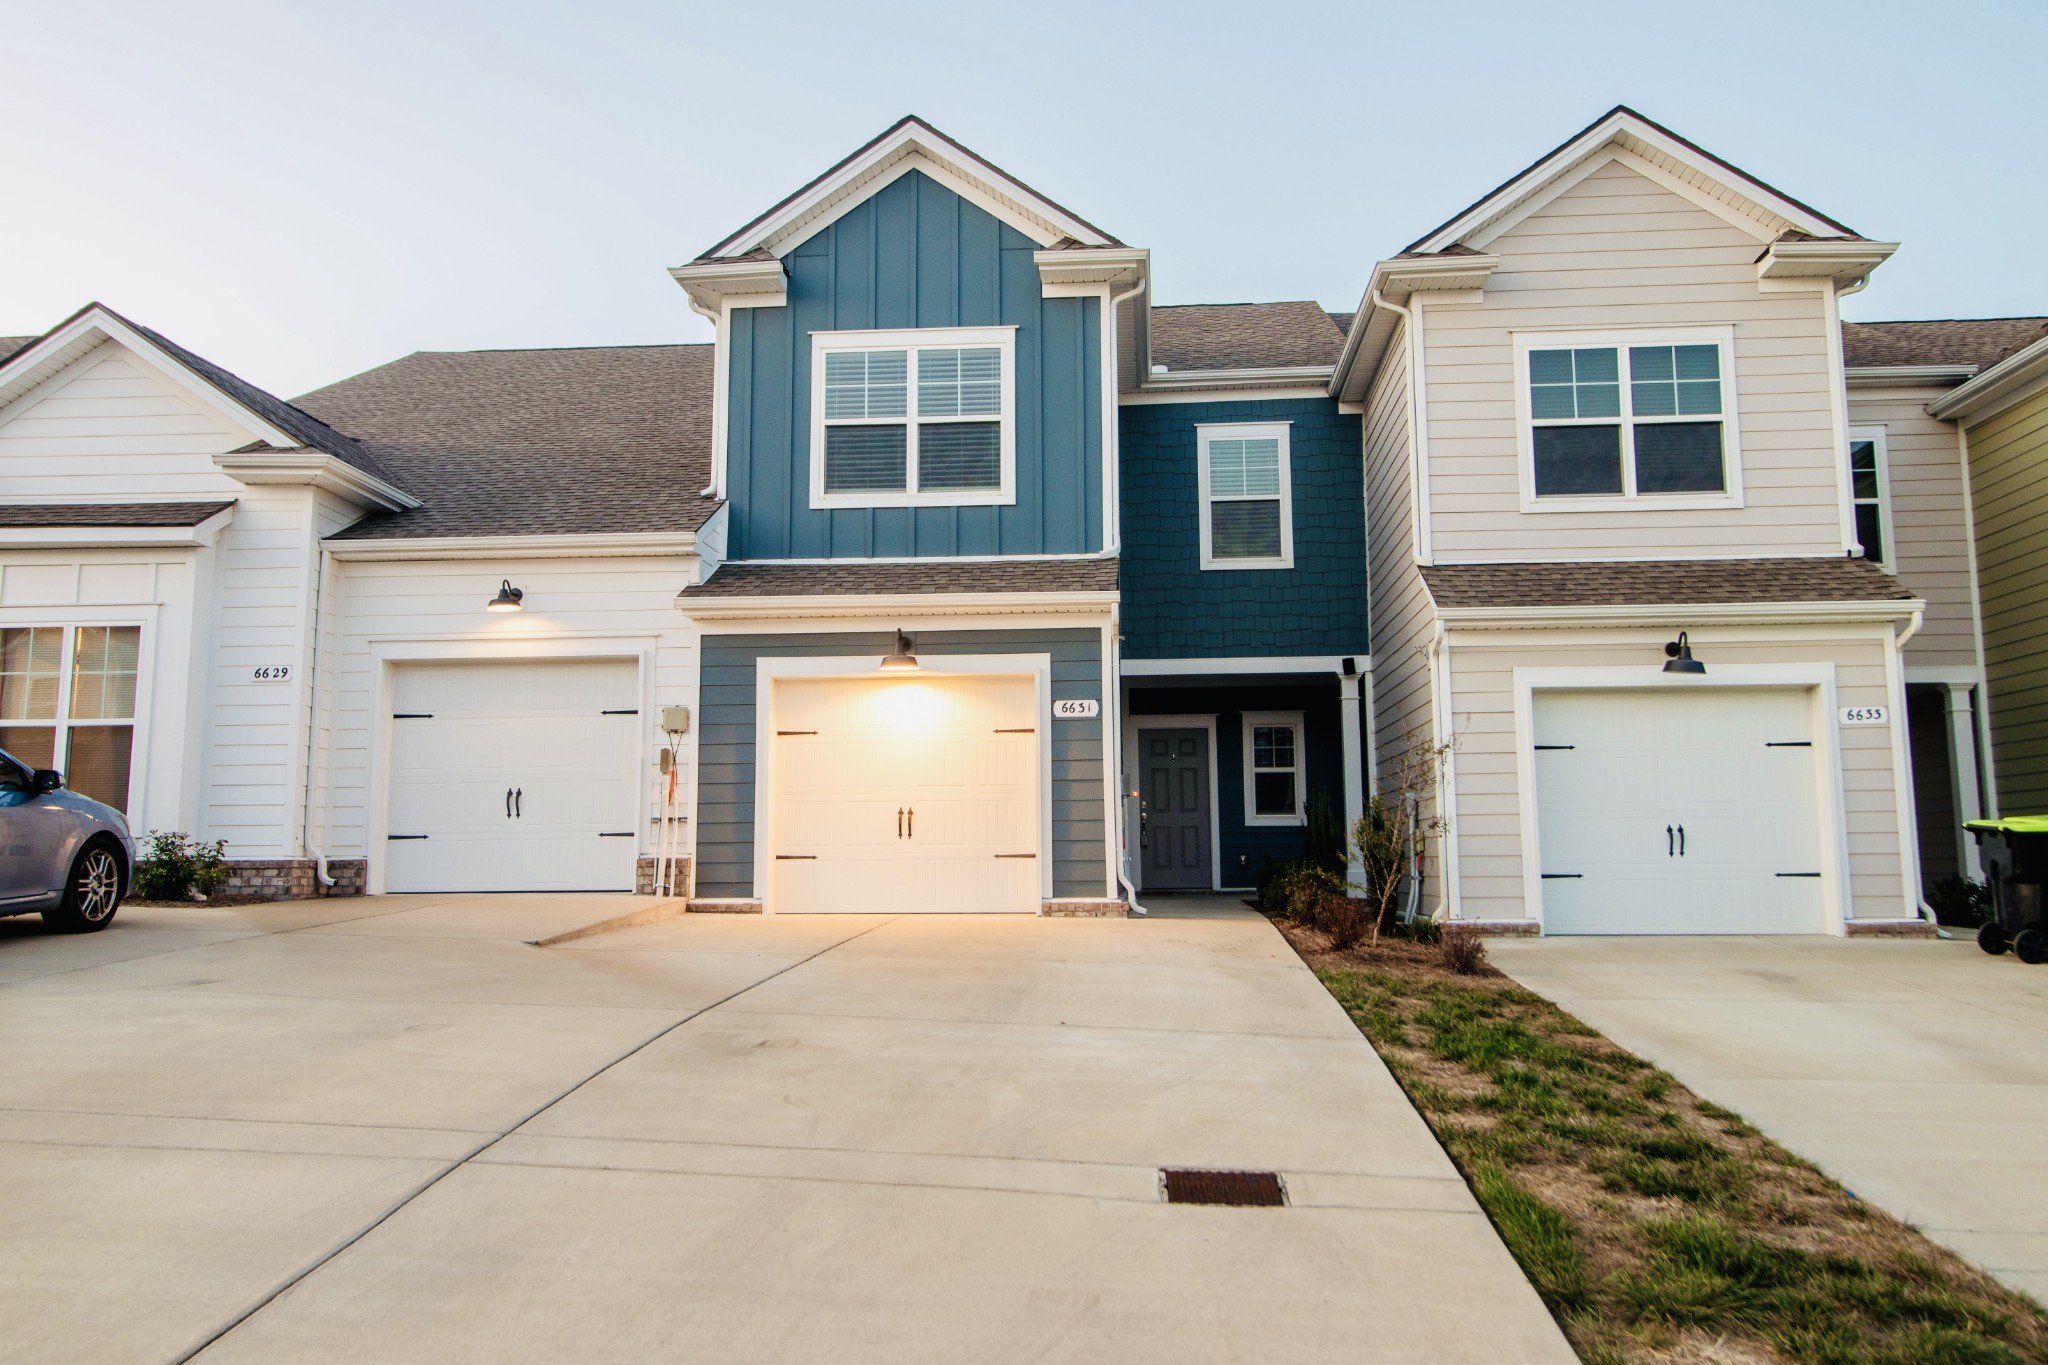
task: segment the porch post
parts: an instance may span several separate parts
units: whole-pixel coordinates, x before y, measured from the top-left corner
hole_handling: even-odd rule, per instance
[[[1340,711],[1343,755],[1344,823],[1348,849],[1350,832],[1366,811],[1360,723],[1360,676],[1340,673],[1338,678],[1340,689]],[[1355,883],[1363,883],[1365,875],[1364,867],[1355,849],[1351,849],[1346,875]]]
[[[1969,876],[1979,879],[1983,876],[1975,838],[1960,829],[1960,823],[1982,817],[1981,790],[1977,763],[1971,687],[1967,684],[1948,683],[1943,685],[1947,696],[1950,724],[1949,748],[1951,785],[1954,792],[1958,822],[1957,835],[1961,864]]]

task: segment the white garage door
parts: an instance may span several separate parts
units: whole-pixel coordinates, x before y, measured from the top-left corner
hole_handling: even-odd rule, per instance
[[[781,912],[1036,912],[1039,906],[1038,741],[1034,682],[1027,677],[929,677],[778,681],[773,699],[769,908]]]
[[[1811,693],[1760,689],[1537,693],[1534,703],[1535,767],[1545,932],[1605,934],[1820,933],[1826,926]]]
[[[391,733],[386,888],[391,891],[632,890],[640,824],[637,671],[631,660],[408,664],[397,667]]]

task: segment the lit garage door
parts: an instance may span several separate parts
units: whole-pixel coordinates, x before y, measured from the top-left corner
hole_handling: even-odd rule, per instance
[[[632,661],[407,664],[397,668],[391,734],[386,889],[392,891],[632,890],[636,863],[639,783],[637,671]]]
[[[1818,787],[1810,694],[1791,690],[1645,690],[1539,693],[1534,700],[1535,766],[1545,931],[1568,934],[1820,933],[1825,929],[1823,854],[1816,800]]]
[[[1030,678],[929,676],[902,679],[778,681],[773,697],[769,909],[782,912],[1037,912],[1040,890],[1035,686]]]

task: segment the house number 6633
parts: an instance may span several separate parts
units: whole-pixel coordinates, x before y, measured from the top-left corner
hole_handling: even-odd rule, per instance
[[[1884,725],[1888,723],[1888,709],[1882,706],[1840,707],[1839,716],[1839,723],[1844,726],[1873,725]]]

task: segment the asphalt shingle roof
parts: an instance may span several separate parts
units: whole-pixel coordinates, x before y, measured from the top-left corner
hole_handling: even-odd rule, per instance
[[[372,516],[336,534],[337,539],[627,532],[696,531],[720,504],[699,494],[710,478],[713,347],[699,344],[460,352],[419,352],[301,397],[298,405],[361,439],[393,472],[393,482],[423,502],[421,508]]]
[[[0,361],[3,361],[37,338],[33,336],[22,336],[16,337],[0,336]]]
[[[1842,324],[1845,364],[1852,368],[1870,368],[1933,365],[1969,365],[1983,371],[2048,335],[2048,317],[2018,317],[1987,319],[1956,319]]]
[[[1169,372],[1335,365],[1344,337],[1332,317],[1314,302],[1296,301],[1273,303],[1154,306],[1150,315],[1152,363],[1166,365]]]
[[[934,560],[912,563],[821,565],[745,563],[723,565],[708,581],[684,589],[683,598],[765,597],[822,595],[1008,592],[1035,593],[1116,591],[1118,583],[1118,561],[1100,558],[1055,560],[1027,559],[967,562]]]
[[[67,527],[101,527],[124,528],[194,526],[235,505],[233,501],[165,502],[121,504],[0,505],[0,527],[15,528]]]
[[[1539,606],[1698,606],[1759,603],[1910,601],[1914,595],[1874,563],[1864,559],[1818,558],[1614,563],[1508,563],[1423,566],[1421,572],[1436,604],[1443,609]]]

